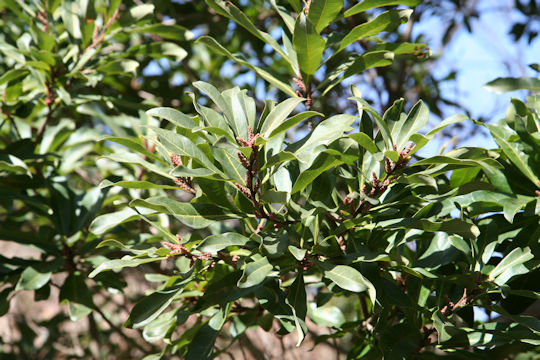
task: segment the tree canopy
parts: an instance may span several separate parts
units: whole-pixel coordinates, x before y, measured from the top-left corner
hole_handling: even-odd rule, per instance
[[[502,119],[472,119],[466,108],[448,99],[443,86],[452,76],[440,77],[429,70],[437,59],[422,35],[414,39],[412,28],[427,15],[439,18],[445,29],[440,42],[448,45],[459,26],[472,32],[471,21],[482,13],[475,2],[402,0],[220,1],[129,1],[9,0],[0,4],[0,193],[0,311],[10,328],[0,334],[0,355],[6,358],[119,358],[188,358],[286,356],[331,348],[339,359],[504,358],[536,359],[540,343],[538,319],[540,228],[540,101],[538,77],[497,77],[485,86],[497,92],[524,90],[527,98],[511,100]],[[450,137],[463,130],[483,130],[498,146],[443,147],[437,155],[418,152],[437,137]],[[532,20],[511,25],[511,36],[535,42],[536,3],[515,1],[514,9]],[[276,347],[265,347],[260,337],[281,341],[282,355],[275,355]],[[41,303],[55,309],[50,316],[34,314]],[[538,75],[538,63],[529,66]],[[85,324],[74,332],[73,324]]]

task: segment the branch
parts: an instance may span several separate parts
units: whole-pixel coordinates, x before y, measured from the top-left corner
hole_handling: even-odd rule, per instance
[[[95,31],[93,37],[93,41],[85,50],[85,52],[100,45],[102,41],[103,41],[107,31],[110,27],[119,17],[119,9],[116,9],[112,16],[109,19],[102,29],[101,33],[97,33],[97,28],[96,26]]]
[[[370,198],[376,198],[386,191],[388,187],[397,179],[399,178],[400,174],[395,174],[400,170],[404,168],[411,159],[410,154],[414,147],[414,143],[411,142],[403,151],[399,152],[399,158],[397,162],[393,162],[387,158],[384,159],[384,166],[386,174],[382,180],[379,180],[375,172],[372,173],[372,181],[371,183],[372,187],[369,193],[366,194],[366,184],[361,192]],[[362,200],[356,210],[353,214],[353,218],[357,216],[361,213],[365,213],[371,209],[372,205],[368,200]],[[393,150],[397,150],[395,144]]]

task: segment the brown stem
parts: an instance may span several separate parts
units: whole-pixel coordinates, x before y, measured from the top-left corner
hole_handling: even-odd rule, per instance
[[[366,195],[370,198],[376,198],[386,191],[388,187],[397,179],[399,178],[400,174],[396,174],[396,172],[404,168],[410,160],[410,154],[414,147],[414,143],[410,143],[404,150],[399,152],[399,160],[395,163],[385,157],[384,162],[384,166],[386,174],[382,180],[378,179],[375,172],[373,172],[372,187],[370,192]],[[352,215],[354,217],[358,216],[361,213],[365,213],[371,209],[372,205],[368,200],[362,200],[359,205]],[[397,150],[395,144],[393,150]],[[365,188],[361,191],[365,193]]]
[[[46,117],[43,123],[38,131],[36,135],[36,143],[39,143],[48,125],[51,121],[54,110],[54,104],[56,97],[54,91],[54,84],[56,76],[56,69],[50,66],[50,79],[46,83],[47,94],[45,99],[45,103],[48,109]]]
[[[85,50],[85,52],[100,45],[102,41],[103,41],[107,31],[117,18],[119,18],[119,9],[116,9],[115,11],[104,26],[101,33],[96,36],[93,36],[93,41]]]

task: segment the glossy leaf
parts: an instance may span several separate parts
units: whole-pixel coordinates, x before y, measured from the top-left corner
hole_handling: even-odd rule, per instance
[[[273,270],[273,266],[271,265],[266,257],[263,257],[258,260],[251,262],[247,264],[241,277],[238,282],[238,288],[248,288],[259,284],[263,282],[266,278]]]
[[[311,78],[319,67],[321,62],[323,52],[326,44],[324,39],[320,36],[311,22],[305,15],[304,13],[301,13],[296,20],[293,38],[293,47],[297,54],[298,63],[301,71],[307,76],[304,80],[307,84],[311,83]]]
[[[133,209],[127,207],[119,211],[101,215],[95,218],[90,225],[90,231],[97,235],[101,235],[105,233],[111,229],[123,223],[134,220],[138,217],[138,212]],[[153,210],[142,209],[140,213],[146,214],[153,213]]]
[[[343,289],[353,292],[362,292],[366,290],[374,289],[373,285],[357,270],[347,265],[333,265],[327,262],[318,264],[324,269],[324,276]]]
[[[538,176],[536,175],[527,162],[529,158],[520,148],[519,144],[513,143],[508,140],[507,135],[503,131],[503,130],[496,126],[488,125],[488,127],[495,140],[502,150],[514,165],[535,185],[537,185],[539,180]]]
[[[113,270],[118,270],[122,269],[126,267],[135,267],[145,263],[161,261],[167,258],[165,256],[159,257],[135,257],[127,255],[119,259],[115,259],[106,261],[102,263],[91,272],[87,277],[92,278],[104,271]]]
[[[496,284],[501,285],[505,284],[512,277],[531,271],[523,264],[535,257],[531,252],[530,248],[526,248],[516,248],[513,250],[500,261],[495,268],[493,268],[489,274],[490,277]]]
[[[170,305],[177,295],[183,291],[183,287],[177,286],[170,289],[158,290],[140,300],[133,308],[129,316],[124,325],[125,326],[131,328],[140,328],[150,323],[154,320]]]
[[[318,33],[319,33],[325,28],[334,20],[341,10],[343,6],[344,0],[312,0],[310,4],[308,15],[308,19],[313,25]]]
[[[167,120],[173,124],[182,128],[189,129],[193,129],[196,125],[194,121],[189,117],[176,109],[163,107],[158,107],[147,111],[148,115],[157,117],[162,118]]]
[[[133,200],[129,205],[133,207],[141,207],[163,212],[173,215],[186,225],[192,228],[197,229],[208,227],[216,221],[238,218],[240,217],[238,214],[229,212],[226,210],[211,204],[199,203],[182,203],[174,200],[168,197],[153,197],[145,200],[137,199]]]
[[[345,17],[351,16],[370,9],[379,7],[399,5],[411,6],[412,7],[417,5],[421,3],[421,0],[364,0],[349,8],[344,14]]]
[[[274,38],[269,34],[258,29],[240,9],[230,2],[219,0],[206,0],[209,5],[230,18],[262,41],[268,44],[287,61],[292,65],[292,63]]]
[[[241,65],[246,67],[254,71],[262,78],[272,85],[279,89],[290,96],[297,97],[296,93],[290,85],[280,80],[269,72],[260,67],[254,65],[249,62],[238,55],[233,54],[220,44],[213,38],[209,36],[203,36],[199,38],[198,37],[197,42],[202,42],[214,51],[221,55],[225,56]]]
[[[519,78],[498,78],[487,83],[483,86],[488,90],[500,94],[502,93],[519,90],[527,90],[531,91],[536,92],[540,91],[540,80],[530,77],[523,77]]]
[[[27,267],[22,273],[16,286],[16,290],[36,290],[42,287],[47,283],[48,283],[51,277],[52,273],[50,272],[39,272],[32,267]]]
[[[153,128],[153,131],[156,132],[160,139],[171,153],[175,153],[175,154],[188,157],[198,161],[202,165],[208,169],[213,171],[217,174],[222,174],[208,158],[204,152],[197,147],[190,139],[180,134],[170,131],[157,128]]]
[[[324,115],[320,113],[312,111],[305,111],[307,112],[302,112],[291,117],[285,120],[278,125],[272,130],[268,136],[269,138],[273,138],[273,137],[281,134],[294,126],[300,122],[308,118],[315,116],[319,116],[323,117]]]
[[[188,352],[186,356],[186,360],[210,359],[212,354],[213,346],[219,332],[227,320],[227,316],[231,306],[225,306],[225,307],[217,311],[214,316],[199,329],[190,343]]]
[[[353,42],[373,36],[383,31],[393,31],[401,24],[407,21],[412,13],[412,10],[404,9],[400,9],[396,10],[390,10],[381,14],[374,19],[366,23],[359,25],[354,28],[343,38],[339,44],[338,52],[342,50]]]
[[[287,116],[305,99],[299,98],[290,98],[276,105],[272,111],[267,115],[260,129],[260,133],[267,136],[271,134],[274,136],[282,132],[281,131],[274,133],[277,128],[284,123]]]
[[[249,240],[248,238],[242,235],[235,233],[222,233],[224,234],[211,235],[204,239],[201,243],[197,245],[197,249],[204,252],[216,253],[230,246],[242,246],[246,244]]]
[[[298,192],[302,190],[311,183],[321,174],[329,169],[338,165],[343,162],[333,156],[326,153],[321,153],[312,164],[309,168],[303,171],[297,179],[294,184],[291,193],[293,194]]]

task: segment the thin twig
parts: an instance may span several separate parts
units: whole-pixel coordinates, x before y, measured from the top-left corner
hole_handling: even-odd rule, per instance
[[[93,36],[93,41],[85,50],[85,52],[100,45],[102,41],[103,41],[107,31],[117,18],[119,18],[119,9],[116,9],[115,11],[104,26],[101,33],[100,32],[97,36]]]

